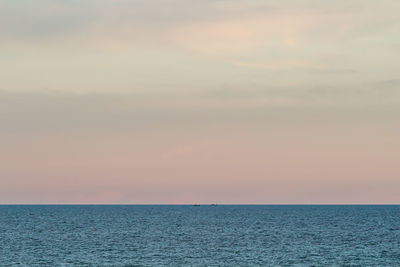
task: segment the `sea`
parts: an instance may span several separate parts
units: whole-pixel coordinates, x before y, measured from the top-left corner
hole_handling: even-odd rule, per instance
[[[0,266],[400,266],[400,206],[394,205],[202,205],[198,206],[192,205],[0,205]]]

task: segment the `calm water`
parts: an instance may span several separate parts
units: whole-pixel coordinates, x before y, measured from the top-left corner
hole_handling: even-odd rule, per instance
[[[400,206],[202,206],[198,207],[190,206],[0,206],[0,266],[24,265],[67,266],[198,266],[400,266]]]

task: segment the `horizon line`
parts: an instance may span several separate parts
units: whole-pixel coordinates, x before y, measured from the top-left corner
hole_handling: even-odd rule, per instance
[[[400,203],[181,203],[183,204],[177,203],[0,203],[0,206],[63,206],[191,206],[195,205],[204,206],[351,206],[369,206],[373,205],[375,206],[400,205]]]

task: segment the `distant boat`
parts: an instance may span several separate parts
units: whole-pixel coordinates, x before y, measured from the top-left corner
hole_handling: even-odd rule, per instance
[[[217,206],[219,204],[215,203],[212,203],[211,206]]]
[[[201,205],[199,204],[193,204],[193,206],[198,207]]]

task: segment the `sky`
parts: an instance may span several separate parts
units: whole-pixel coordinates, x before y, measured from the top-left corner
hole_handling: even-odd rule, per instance
[[[258,1],[254,0],[207,0],[203,1],[173,0],[1,0],[0,9],[0,203],[103,204],[190,204],[194,203],[247,204],[289,204],[400,203],[400,21],[398,17],[400,2],[395,0],[363,0],[329,1],[305,0]]]

